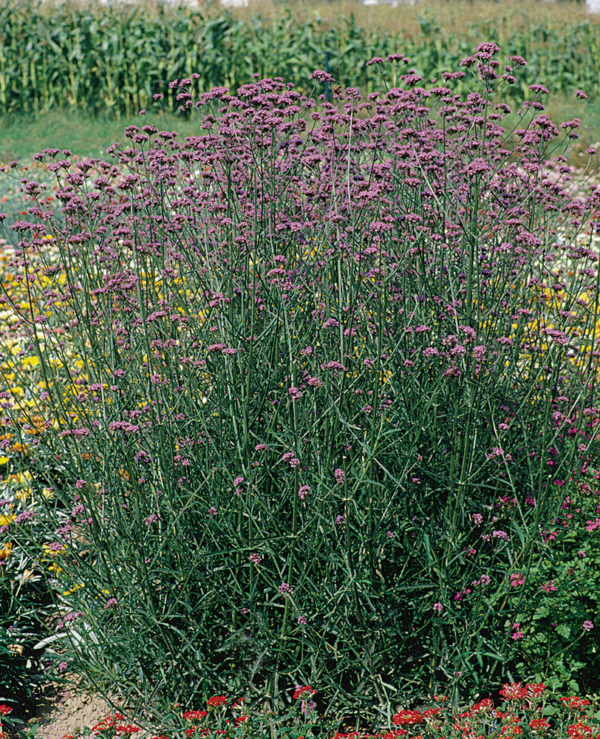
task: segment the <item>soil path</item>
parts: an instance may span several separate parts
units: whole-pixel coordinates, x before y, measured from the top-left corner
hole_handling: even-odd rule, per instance
[[[73,676],[69,677],[76,684],[67,686],[55,683],[48,684],[40,691],[31,707],[30,716],[38,720],[39,724],[36,734],[36,739],[61,739],[66,735],[76,734],[78,729],[90,728],[97,724],[101,719],[113,712],[109,704],[100,696],[91,694],[76,686],[77,679]],[[23,733],[17,733],[17,737],[22,737]]]

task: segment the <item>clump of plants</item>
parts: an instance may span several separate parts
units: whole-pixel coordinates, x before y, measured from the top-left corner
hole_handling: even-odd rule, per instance
[[[576,696],[560,696],[549,691],[545,684],[503,684],[499,693],[500,705],[496,708],[492,699],[485,698],[465,709],[451,706],[447,696],[434,696],[432,708],[411,709],[400,708],[388,719],[387,726],[369,730],[361,729],[348,730],[348,726],[335,728],[335,722],[323,722],[317,715],[314,697],[317,691],[310,686],[295,686],[292,708],[285,717],[275,720],[271,712],[245,709],[243,697],[232,702],[224,695],[211,696],[206,703],[206,710],[193,709],[181,712],[178,706],[174,706],[168,717],[171,721],[169,736],[212,737],[228,736],[237,739],[251,739],[268,735],[288,739],[322,736],[332,739],[394,739],[398,737],[448,739],[459,736],[497,737],[541,735],[560,738],[587,739],[600,731],[596,707],[589,699]],[[117,712],[105,717],[92,727],[82,727],[62,739],[86,736],[105,739],[131,737],[141,732],[143,736],[151,735],[156,729],[144,729],[121,713]],[[151,739],[169,739],[164,733]]]
[[[3,422],[11,444],[27,442],[32,494],[26,499],[8,498],[11,538],[49,578],[59,619],[55,661],[102,687],[120,691],[164,717],[173,701],[188,706],[215,693],[244,694],[251,707],[267,703],[276,714],[289,708],[294,685],[319,684],[319,711],[386,721],[394,707],[445,692],[454,704],[497,690],[504,680],[544,680],[562,654],[565,681],[595,689],[599,665],[592,647],[595,600],[581,590],[571,611],[560,614],[563,642],[550,638],[527,659],[520,638],[531,638],[529,591],[554,565],[555,540],[548,535],[567,502],[585,496],[579,511],[590,512],[597,490],[581,491],[597,459],[596,360],[594,346],[598,316],[597,254],[581,238],[598,209],[596,189],[585,199],[572,197],[558,128],[543,112],[544,86],[532,85],[516,132],[501,126],[510,109],[498,99],[525,59],[498,60],[498,46],[485,42],[455,71],[427,83],[400,53],[388,57],[399,85],[364,97],[355,89],[338,90],[327,72],[314,72],[314,83],[328,85],[334,101],[302,95],[280,79],[256,79],[233,94],[219,87],[192,99],[190,78],[172,82],[182,108],[198,113],[198,135],[184,140],[149,123],[124,129],[130,144],[109,147],[113,161],[79,162],[51,149],[37,157],[58,177],[62,222],[38,203],[9,228],[19,237],[12,266],[29,299],[16,305],[8,288],[1,301],[19,314],[14,340],[37,361],[27,376],[27,403],[16,403],[8,389],[21,365],[6,352]],[[21,185],[32,198],[44,198],[42,187],[24,177]],[[574,139],[579,121],[562,123],[562,135]]]

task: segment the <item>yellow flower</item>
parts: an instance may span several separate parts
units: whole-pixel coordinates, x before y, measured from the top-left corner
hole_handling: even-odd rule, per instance
[[[27,471],[23,472],[19,472],[12,476],[15,479],[21,484],[25,484],[26,482],[31,481],[33,477],[31,472],[27,470]]]
[[[78,590],[85,587],[85,583],[81,583],[81,584],[76,585],[71,589],[62,593],[64,594],[62,595],[67,596],[73,594]]]
[[[26,357],[22,359],[22,365],[24,369],[33,368],[40,364],[40,360],[35,356],[29,356],[31,357]]]
[[[7,526],[16,518],[16,514],[10,514],[6,516],[4,515],[0,515],[0,527]]]
[[[8,542],[3,545],[0,549],[0,561],[5,561],[10,555],[12,551],[12,546],[13,546],[11,542]]]
[[[26,500],[31,494],[32,492],[31,488],[25,488],[21,489],[15,493],[15,498],[18,500],[22,502]]]

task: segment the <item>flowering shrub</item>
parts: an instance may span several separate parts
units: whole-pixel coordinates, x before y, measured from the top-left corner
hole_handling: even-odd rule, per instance
[[[218,87],[192,100],[189,80],[173,81],[181,106],[199,111],[199,135],[183,140],[150,124],[126,128],[131,147],[110,146],[114,162],[73,162],[53,149],[38,155],[58,177],[63,222],[37,204],[9,227],[19,238],[11,268],[29,296],[19,305],[8,288],[3,303],[20,315],[13,334],[37,358],[25,405],[5,396],[2,416],[11,444],[29,442],[32,498],[9,497],[11,540],[33,558],[52,584],[60,617],[61,664],[140,699],[150,694],[165,702],[188,700],[207,692],[240,694],[279,710],[293,684],[320,680],[324,711],[381,711],[390,700],[408,702],[441,686],[459,696],[500,687],[502,673],[529,674],[519,645],[530,633],[524,616],[533,563],[547,551],[547,532],[580,483],[572,471],[597,458],[594,342],[598,320],[596,253],[580,243],[583,227],[595,217],[598,196],[571,198],[564,157],[548,158],[561,131],[542,111],[543,85],[532,86],[532,99],[523,103],[516,147],[509,149],[502,121],[509,111],[495,96],[525,62],[518,56],[502,67],[495,44],[482,44],[458,69],[427,85],[399,53],[389,57],[401,86],[363,97],[355,88],[336,92],[334,104],[300,95],[279,79],[256,80],[233,95]],[[549,640],[542,670],[550,669],[563,645]],[[590,604],[582,599],[576,619],[594,622]],[[3,375],[7,387],[23,369],[13,361]],[[26,179],[21,185],[34,197],[44,197],[40,187]],[[26,436],[35,415],[45,420],[38,434]],[[561,130],[575,138],[578,122],[569,120]],[[315,84],[334,82],[326,72],[314,72]]]

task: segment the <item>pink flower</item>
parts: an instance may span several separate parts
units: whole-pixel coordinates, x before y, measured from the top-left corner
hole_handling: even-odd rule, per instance
[[[524,635],[520,630],[520,624],[518,623],[514,623],[512,627],[513,631],[511,638],[516,641],[517,640],[524,637]]]
[[[345,480],[345,473],[341,468],[340,470],[339,468],[334,471],[334,475],[336,479],[336,482],[342,484]]]
[[[307,485],[303,485],[299,488],[298,492],[298,496],[303,500],[306,496],[311,490],[311,488]]]

